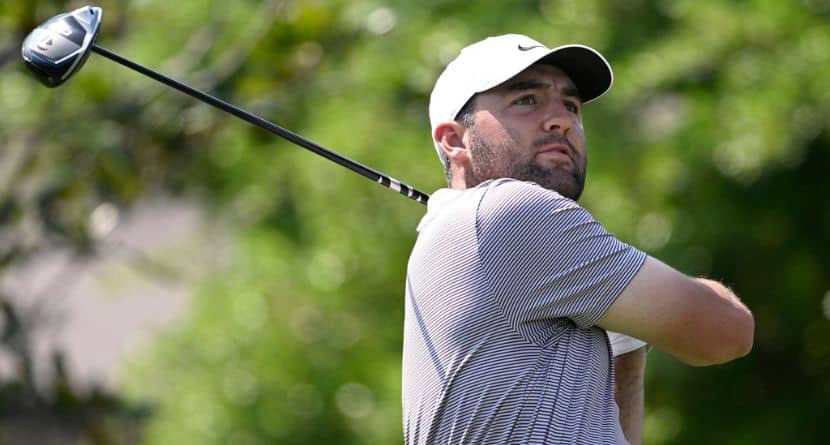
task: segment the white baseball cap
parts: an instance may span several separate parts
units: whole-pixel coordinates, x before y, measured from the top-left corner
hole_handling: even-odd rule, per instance
[[[552,49],[529,37],[517,34],[507,34],[487,38],[463,48],[459,54],[445,69],[437,80],[430,97],[429,113],[435,148],[441,161],[446,166],[447,160],[435,135],[435,129],[439,124],[454,120],[465,104],[476,94],[498,86],[540,60],[562,69],[573,81],[579,92],[584,104],[603,95],[613,84],[613,73],[609,63],[599,52],[587,46],[575,44],[560,46]]]

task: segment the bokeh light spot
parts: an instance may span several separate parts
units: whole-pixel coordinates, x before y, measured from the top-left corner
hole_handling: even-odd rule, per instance
[[[361,418],[369,415],[375,408],[374,395],[370,389],[364,385],[356,382],[350,382],[341,386],[337,391],[335,398],[336,404],[339,410],[346,416],[352,418]]]

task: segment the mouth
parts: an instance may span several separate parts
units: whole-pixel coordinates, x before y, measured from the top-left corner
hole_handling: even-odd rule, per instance
[[[537,156],[552,157],[559,157],[563,156],[570,160],[572,159],[570,147],[568,145],[560,143],[554,143],[556,144],[547,145],[540,148],[536,153]]]

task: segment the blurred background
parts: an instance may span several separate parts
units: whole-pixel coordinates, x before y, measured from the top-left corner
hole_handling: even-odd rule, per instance
[[[72,1],[3,0],[0,11],[0,444],[401,444],[400,378],[405,265],[424,207],[228,115],[96,55],[63,87],[47,90],[25,71],[19,44],[32,29],[50,17],[86,4]],[[429,193],[445,184],[431,143],[426,107],[433,80],[462,46],[489,35],[520,31],[552,46],[573,41],[594,46],[609,58],[616,72],[613,90],[584,110],[591,160],[583,204],[617,236],[686,272],[720,279],[732,286],[756,314],[756,341],[751,355],[723,366],[691,369],[656,349],[648,355],[645,434],[647,444],[824,444],[830,418],[830,114],[830,0],[650,0],[422,1],[340,0],[206,1],[98,1],[105,14],[98,44],[214,94]]]

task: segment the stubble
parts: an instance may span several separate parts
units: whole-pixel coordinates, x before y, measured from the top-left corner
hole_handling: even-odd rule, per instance
[[[579,199],[584,188],[587,159],[578,158],[578,154],[566,137],[553,133],[534,142],[530,153],[519,152],[515,147],[517,138],[513,135],[501,140],[488,139],[481,136],[473,125],[470,129],[470,150],[472,157],[472,178],[474,185],[490,179],[509,178],[534,182],[547,189],[555,191],[562,195],[575,201]],[[550,165],[540,165],[534,154],[537,148],[556,143],[561,143],[570,146],[570,161],[562,160]]]

